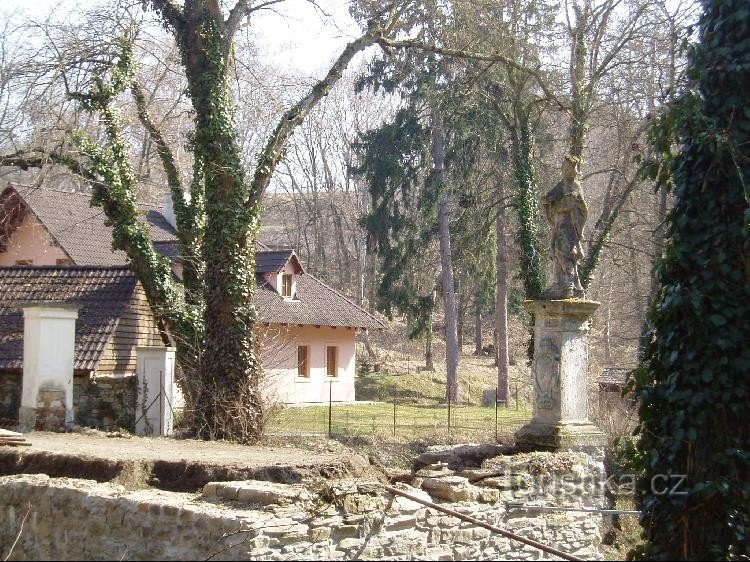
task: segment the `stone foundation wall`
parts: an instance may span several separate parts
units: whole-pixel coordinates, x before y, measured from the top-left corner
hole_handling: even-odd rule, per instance
[[[0,425],[14,425],[17,423],[20,404],[21,402],[21,390],[22,378],[21,374],[5,374],[0,374]]]
[[[98,375],[94,377],[76,377],[74,381],[74,411],[76,424],[83,426],[106,430],[121,428],[134,431],[135,421],[137,382],[137,376],[131,375],[118,377]]]
[[[43,474],[0,477],[0,543],[5,557],[25,518],[24,529],[9,559],[208,559],[242,560],[329,559],[414,559],[437,560],[480,559],[554,559],[540,551],[412,501],[385,493],[379,483],[348,480],[307,485],[286,485],[255,481],[209,483],[200,494],[183,494],[152,490],[127,491],[119,486],[72,479],[51,479]],[[404,491],[586,559],[600,559],[599,545],[601,516],[577,512],[543,513],[515,508],[515,504],[604,507],[604,474],[600,459],[579,453],[537,453],[494,459],[495,464],[457,473],[442,465],[425,466],[411,484],[395,484]]]
[[[134,431],[136,405],[137,377],[132,375],[114,377],[100,375],[95,377],[81,376],[74,376],[74,409],[75,423],[82,426],[108,430],[122,428]],[[14,426],[18,423],[21,398],[22,374],[0,374],[0,425]],[[41,416],[46,419],[47,415]]]

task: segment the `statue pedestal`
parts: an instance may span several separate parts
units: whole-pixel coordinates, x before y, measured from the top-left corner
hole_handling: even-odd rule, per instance
[[[534,412],[532,421],[516,433],[516,443],[523,448],[566,449],[571,450],[605,446],[607,440],[605,434],[588,419],[588,385],[587,374],[588,352],[587,338],[590,326],[590,318],[599,306],[598,302],[574,299],[527,301],[523,305],[535,318],[535,336],[532,376],[534,395]]]

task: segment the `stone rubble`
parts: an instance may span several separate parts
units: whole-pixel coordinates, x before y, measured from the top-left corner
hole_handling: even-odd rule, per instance
[[[514,559],[527,560],[554,559],[540,551],[399,496],[386,494],[379,483],[344,480],[324,484],[318,488],[253,481],[208,483],[200,495],[148,490],[129,491],[118,485],[36,475],[0,476],[0,544],[11,545],[25,516],[24,529],[10,559],[164,559],[273,560],[303,559],[334,560],[367,559],[406,560]],[[480,467],[438,470],[414,480],[422,489],[401,482],[394,486],[423,500],[431,501],[586,559],[602,558],[599,549],[601,516],[575,512],[544,513],[516,508],[515,504],[605,507],[604,489],[586,483],[605,479],[601,455],[580,453],[531,453],[483,460]]]

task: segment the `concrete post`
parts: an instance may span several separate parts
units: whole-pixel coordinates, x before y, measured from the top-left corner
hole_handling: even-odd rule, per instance
[[[532,366],[532,375],[534,394],[534,412],[532,421],[516,433],[516,443],[522,446],[558,449],[579,449],[606,445],[606,436],[589,420],[588,395],[588,334],[590,327],[590,318],[599,306],[597,302],[575,299],[557,300],[525,301],[524,306],[535,316],[534,347],[534,358]]]
[[[136,347],[138,382],[136,408],[136,434],[141,435],[167,436],[172,434],[175,403],[175,382],[174,377],[175,355],[175,347]]]
[[[22,431],[43,430],[60,430],[73,423],[74,418],[73,401],[73,387],[75,344],[75,323],[78,316],[78,306],[56,304],[52,305],[37,304],[23,308],[24,314],[24,344],[21,404],[19,411],[19,425]]]

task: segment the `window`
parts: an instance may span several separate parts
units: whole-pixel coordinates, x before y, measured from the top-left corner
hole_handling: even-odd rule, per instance
[[[61,266],[68,266],[73,265],[72,259],[68,258],[62,258],[60,259],[56,259],[56,265]]]
[[[31,265],[33,264],[33,260],[27,260],[17,260],[15,261],[15,265],[20,266],[26,266]]]
[[[298,346],[297,372],[297,376],[304,378],[309,378],[310,375],[309,370],[309,346]]]
[[[281,293],[283,297],[288,298],[292,297],[292,274],[282,274],[282,282]]]
[[[338,373],[338,348],[334,346],[327,346],[326,351],[326,373],[328,377],[337,377]]]

